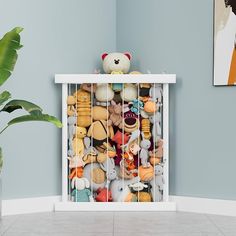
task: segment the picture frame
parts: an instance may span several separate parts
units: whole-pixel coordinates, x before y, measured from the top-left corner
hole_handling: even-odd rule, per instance
[[[214,32],[213,36],[214,40],[214,51],[213,58],[214,62],[213,73],[214,74],[213,79],[213,86],[236,86],[236,0],[214,0],[214,25]]]

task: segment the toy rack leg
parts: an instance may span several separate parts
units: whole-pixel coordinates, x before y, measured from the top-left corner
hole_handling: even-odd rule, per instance
[[[165,202],[169,201],[169,84],[163,84],[163,138],[164,142],[163,147],[163,160],[165,164],[164,165],[164,178],[165,184],[164,182],[163,201]]]
[[[67,142],[67,103],[68,89],[67,84],[62,84],[62,122],[63,126],[62,131],[62,202],[67,202],[68,200],[68,184],[67,179],[68,175],[67,160],[67,149],[68,151]]]

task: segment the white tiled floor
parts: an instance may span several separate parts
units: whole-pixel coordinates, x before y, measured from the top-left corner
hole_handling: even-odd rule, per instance
[[[59,236],[67,236],[71,235],[86,236],[113,236],[111,235],[120,236],[173,236],[236,236],[236,217],[230,217],[210,215],[176,212],[93,212],[59,212],[55,213],[43,213],[4,217],[0,222],[0,235],[9,236],[36,236],[40,235]]]

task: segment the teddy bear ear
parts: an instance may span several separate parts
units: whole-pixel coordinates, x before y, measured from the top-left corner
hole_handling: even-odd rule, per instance
[[[103,53],[101,57],[103,61],[105,58],[108,54],[109,53],[107,53]]]
[[[128,52],[124,52],[124,55],[126,55],[130,61],[132,58],[131,54]]]

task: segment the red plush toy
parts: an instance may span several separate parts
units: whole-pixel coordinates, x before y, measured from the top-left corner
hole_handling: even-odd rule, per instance
[[[112,142],[113,140],[116,144],[117,142],[117,148],[119,149],[121,148],[121,144],[122,145],[128,144],[127,143],[129,140],[129,136],[126,132],[125,134],[121,132],[118,130],[114,136],[113,135]]]
[[[97,202],[109,202],[107,201],[111,202],[112,200],[111,191],[110,191],[106,188],[98,188],[97,193],[97,195],[95,199]]]

